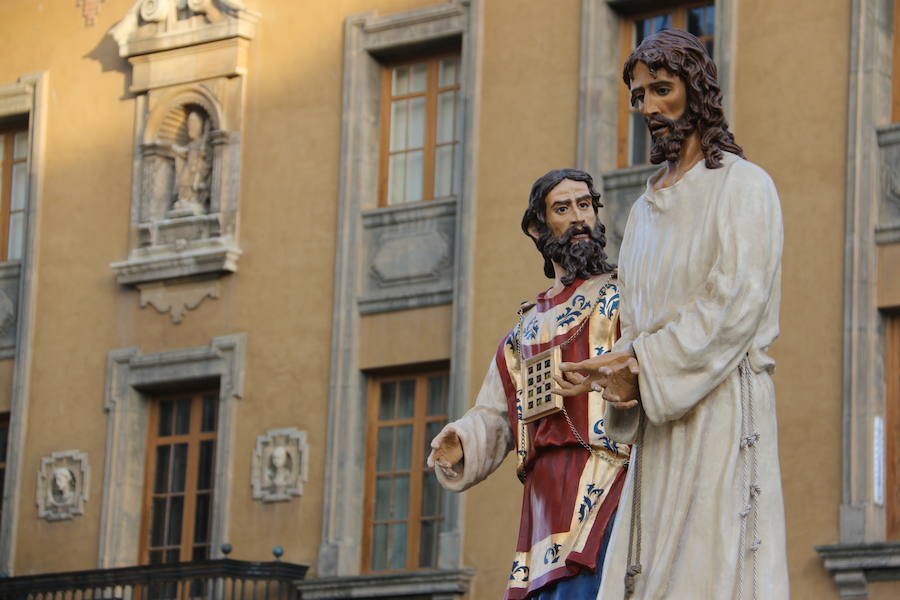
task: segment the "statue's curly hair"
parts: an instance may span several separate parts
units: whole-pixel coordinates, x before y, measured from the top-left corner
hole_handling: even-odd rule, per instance
[[[626,60],[623,71],[625,85],[630,87],[634,69],[638,62],[644,63],[653,75],[661,69],[679,77],[685,84],[688,101],[686,116],[693,121],[700,136],[701,149],[704,155],[707,168],[713,169],[721,166],[722,151],[728,151],[744,158],[743,149],[735,142],[733,134],[729,131],[722,106],[722,95],[717,79],[717,69],[702,42],[695,36],[684,30],[671,29],[658,31],[644,39]]]

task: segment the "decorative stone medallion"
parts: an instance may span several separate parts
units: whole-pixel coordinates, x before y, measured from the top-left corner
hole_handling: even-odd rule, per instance
[[[254,452],[251,473],[251,482],[253,493],[253,498],[268,502],[288,501],[293,496],[302,496],[303,484],[307,481],[308,471],[308,445],[306,432],[292,428],[269,430],[265,435],[258,436]]]
[[[87,501],[89,493],[89,467],[86,454],[76,450],[54,452],[48,457],[42,458],[38,473],[37,492],[38,517],[51,521],[71,519],[75,516],[83,514],[85,501]]]

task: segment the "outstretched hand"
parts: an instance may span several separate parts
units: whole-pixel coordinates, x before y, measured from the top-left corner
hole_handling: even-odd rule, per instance
[[[457,433],[453,428],[446,427],[431,441],[430,445],[432,449],[427,459],[427,466],[432,469],[437,466],[447,477],[454,478],[459,476],[459,472],[464,456],[463,447],[460,439]]]
[[[637,360],[632,354],[625,352],[610,352],[575,363],[563,362],[559,366],[563,376],[553,375],[556,386],[550,391],[564,397],[576,396],[592,390],[603,391],[603,398],[612,406],[619,409],[631,408],[637,404],[639,393],[638,380],[639,366]]]

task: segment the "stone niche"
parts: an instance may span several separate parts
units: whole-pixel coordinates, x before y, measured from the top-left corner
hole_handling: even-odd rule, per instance
[[[294,428],[269,430],[266,434],[258,436],[252,460],[251,483],[253,498],[267,502],[289,501],[293,496],[302,496],[304,483],[308,480],[308,454],[309,450],[306,431],[301,431]]]
[[[244,89],[249,39],[253,37],[258,15],[245,9],[237,0],[139,0],[109,33],[118,44],[120,56],[128,59],[133,71],[130,89],[135,95],[136,111],[129,253],[125,260],[111,264],[119,284],[137,286],[143,293],[145,284],[151,284],[158,298],[160,285],[177,288],[183,282],[211,281],[238,269],[240,160]],[[180,309],[195,307],[187,300]],[[200,297],[216,297],[213,291]],[[159,309],[159,302],[149,301]]]
[[[89,492],[89,469],[86,454],[75,450],[54,452],[50,456],[42,458],[38,474],[37,495],[38,516],[49,521],[54,521],[71,519],[75,516],[83,514],[85,501],[87,501]]]
[[[881,153],[880,178],[881,191],[876,229],[876,241],[880,244],[900,243],[900,124],[892,124],[877,131],[878,141]]]

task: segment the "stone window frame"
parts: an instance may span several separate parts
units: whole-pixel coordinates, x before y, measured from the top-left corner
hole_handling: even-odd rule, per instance
[[[617,144],[620,90],[622,86],[619,37],[622,20],[643,12],[692,3],[661,0],[582,0],[581,48],[580,61],[578,136],[576,165],[593,175],[597,188],[604,196],[600,215],[608,229],[608,254],[613,261],[617,260],[620,242],[631,204],[642,193],[645,180],[659,165],[646,165],[618,168]],[[736,43],[737,0],[715,0],[715,33],[714,52],[726,116],[732,114],[732,92],[734,88],[733,60]]]
[[[361,571],[362,497],[355,493],[364,485],[366,414],[365,377],[358,367],[359,311],[357,284],[362,263],[357,247],[362,234],[362,207],[377,207],[377,180],[379,156],[376,151],[379,128],[378,109],[381,73],[380,64],[374,55],[395,49],[422,46],[451,37],[461,38],[461,91],[464,119],[463,159],[461,195],[455,206],[454,261],[451,299],[454,337],[451,345],[449,418],[457,418],[466,410],[470,375],[468,366],[471,313],[473,251],[472,246],[476,177],[478,102],[480,82],[480,50],[482,35],[482,0],[456,0],[406,12],[379,16],[374,11],[346,18],[343,75],[343,115],[333,328],[327,447],[325,465],[323,525],[317,570],[322,577],[337,576],[352,588],[372,578],[356,578]],[[439,568],[450,574],[461,562],[462,506],[458,495],[446,495],[445,530],[441,533]]]
[[[842,496],[839,514],[839,537],[838,542],[815,547],[837,584],[841,598],[867,598],[869,581],[900,580],[900,541],[886,542],[885,506],[877,491],[884,484],[885,354],[885,316],[878,308],[877,245],[900,242],[899,229],[881,223],[879,214],[888,166],[884,160],[887,145],[896,143],[898,124],[891,125],[891,74],[893,43],[893,15],[889,1],[882,0],[854,0],[851,4],[851,27],[848,98],[847,177],[845,206],[842,400]]]
[[[0,86],[0,117],[27,117],[29,134],[28,181],[25,238],[22,260],[17,263],[6,263],[0,269],[0,280],[17,278],[15,340],[14,349],[0,352],[2,358],[14,357],[15,363],[13,371],[9,418],[9,431],[2,511],[3,518],[0,524],[0,569],[10,575],[15,575],[15,552],[18,529],[19,509],[22,493],[21,486],[31,373],[31,362],[35,324],[34,298],[36,294],[37,280],[39,222],[45,160],[48,92],[48,73],[35,72],[23,75],[14,83]]]
[[[218,382],[219,404],[210,558],[222,558],[221,546],[228,538],[230,500],[234,449],[232,445],[237,401],[243,398],[246,334],[214,337],[207,346],[150,353],[144,353],[137,347],[113,350],[108,353],[104,405],[107,416],[106,442],[98,557],[98,569],[138,565],[145,476],[147,431],[150,407],[149,397],[155,392],[171,390],[175,386],[192,386]]]

